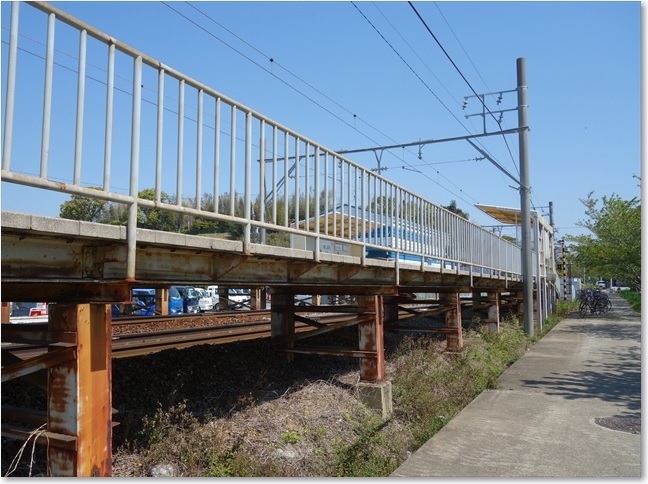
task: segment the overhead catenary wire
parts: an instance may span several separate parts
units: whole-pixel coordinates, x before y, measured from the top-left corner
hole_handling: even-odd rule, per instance
[[[226,42],[220,38],[168,4],[168,2],[161,2],[167,7],[182,17],[234,51],[286,85],[344,123],[355,130],[374,143],[379,144],[367,135],[356,128],[310,97],[277,75],[269,69],[263,66]],[[353,112],[336,102],[277,62],[274,58],[264,53],[222,25],[191,3],[185,2],[213,22],[226,30],[272,63],[302,82],[350,114]],[[453,192],[437,182],[432,178],[423,173],[424,176],[464,202],[470,203],[462,197]],[[389,139],[389,137],[375,128],[365,121],[361,120],[367,125]],[[437,170],[437,175],[441,175],[455,186],[452,182]],[[354,113],[354,119],[359,119]],[[446,107],[451,114],[453,113]],[[464,193],[462,189],[459,190]]]
[[[466,132],[471,133],[470,131],[457,117],[425,82],[421,77],[395,48],[386,38],[375,25],[362,11],[354,2],[351,2],[356,9],[373,29],[415,76],[421,81],[428,91],[430,91],[433,95],[458,123],[463,127]],[[487,154],[488,159],[493,161],[497,166],[501,166],[482,144],[478,139],[477,143],[483,147],[479,151]],[[386,149],[386,147],[377,147],[377,149]],[[345,150],[345,152],[351,152],[354,150]],[[508,148],[507,140],[504,138],[506,144]],[[499,122],[498,124],[501,129],[501,125]],[[362,152],[366,150],[358,150]],[[439,174],[438,169],[436,174]],[[394,26],[390,22],[390,25]],[[510,147],[509,149],[509,155],[510,153]]]
[[[485,109],[495,121],[501,130],[501,123],[494,115],[486,105],[484,101],[471,84],[438,39],[411,1],[408,1],[408,3],[426,29],[455,69],[473,93],[480,101]],[[502,135],[510,156],[519,175],[519,170],[515,164],[514,158],[507,140],[504,135]]]

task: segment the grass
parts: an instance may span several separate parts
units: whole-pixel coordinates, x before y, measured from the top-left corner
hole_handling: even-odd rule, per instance
[[[622,291],[618,291],[617,294],[627,300],[630,304],[632,308],[636,311],[640,313],[641,311],[641,293],[639,292],[628,290],[624,290]]]

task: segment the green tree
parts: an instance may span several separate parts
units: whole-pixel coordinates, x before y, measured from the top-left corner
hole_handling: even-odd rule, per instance
[[[61,203],[59,217],[67,219],[78,220],[92,222],[104,222],[104,212],[108,204],[106,200],[97,199],[76,195],[71,195],[70,200]],[[90,188],[99,190],[101,189],[94,187]]]
[[[444,208],[453,213],[454,213],[467,220],[469,219],[469,214],[461,209],[457,207],[457,205],[456,200],[451,200],[450,204],[447,206],[443,206],[443,209]]]
[[[577,224],[588,229],[593,235],[566,236],[566,239],[572,243],[571,251],[573,260],[586,272],[587,276],[619,279],[626,285],[636,290],[640,290],[641,286],[641,200],[635,197],[630,200],[624,200],[614,194],[609,197],[603,196],[600,200],[593,197],[593,192],[589,192],[587,199],[581,201],[586,208],[587,219]]]
[[[138,207],[138,226],[142,228],[166,231],[177,231],[179,228],[180,218],[178,214],[169,211],[156,208],[142,207]],[[147,200],[155,200],[155,190],[150,188],[140,191],[138,194],[139,197]],[[160,200],[161,202],[170,204],[174,203],[174,199],[163,191]]]

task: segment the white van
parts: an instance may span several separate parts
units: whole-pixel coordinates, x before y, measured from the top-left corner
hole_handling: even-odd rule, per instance
[[[207,294],[211,299],[212,303],[214,309],[219,309],[219,299],[218,286],[216,285],[211,285],[213,286],[208,286],[206,290]]]
[[[236,288],[234,289],[228,289],[228,303],[229,309],[242,310],[250,310],[251,298],[250,289],[244,289]]]
[[[196,292],[198,293],[199,297],[198,303],[200,312],[212,311],[214,309],[214,305],[212,299],[208,294],[206,290],[201,288],[195,288]]]

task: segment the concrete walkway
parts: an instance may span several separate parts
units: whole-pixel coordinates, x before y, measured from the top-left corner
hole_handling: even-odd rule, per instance
[[[615,294],[610,294],[613,309],[607,314],[597,318],[580,319],[577,314],[564,319],[500,377],[498,389],[483,392],[394,472],[391,476],[402,477],[637,477],[641,477],[641,316],[631,310],[627,302]]]

